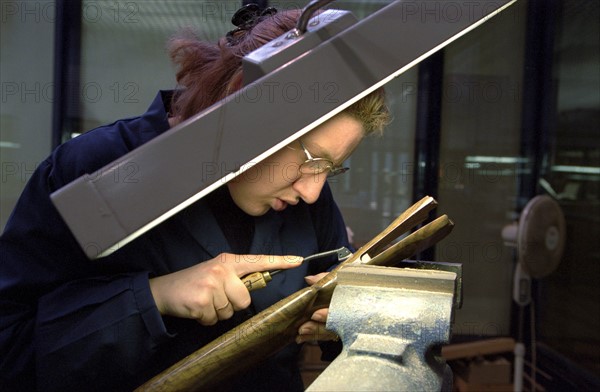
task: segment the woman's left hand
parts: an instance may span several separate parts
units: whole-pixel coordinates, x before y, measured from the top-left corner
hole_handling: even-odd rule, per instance
[[[298,334],[295,342],[299,344],[308,341],[325,341],[338,340],[339,338],[336,334],[325,329],[328,313],[328,308],[323,308],[314,312],[310,320],[304,323],[299,327]],[[308,276],[304,277],[306,281],[310,286],[319,280],[327,274],[327,272],[316,275]]]

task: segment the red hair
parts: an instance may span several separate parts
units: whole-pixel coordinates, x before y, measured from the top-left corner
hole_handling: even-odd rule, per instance
[[[262,17],[260,22],[250,29],[236,31],[229,41],[225,36],[215,44],[202,41],[190,30],[186,30],[171,39],[168,44],[168,49],[171,59],[178,68],[176,79],[182,90],[174,97],[171,107],[171,115],[182,121],[194,115],[242,87],[242,58],[247,54],[295,27],[296,22],[300,14],[300,10],[289,10]]]

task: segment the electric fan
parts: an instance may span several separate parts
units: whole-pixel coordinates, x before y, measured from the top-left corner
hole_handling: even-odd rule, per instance
[[[516,248],[517,258],[513,283],[513,300],[519,305],[519,335],[515,349],[514,376],[514,391],[522,392],[523,368],[523,361],[525,353],[525,347],[522,341],[524,307],[530,304],[532,348],[532,390],[535,390],[535,346],[534,309],[531,296],[531,278],[539,279],[548,276],[557,268],[561,260],[565,245],[565,219],[559,204],[548,195],[539,195],[529,201],[522,212],[518,221],[505,227],[501,232],[506,245]]]

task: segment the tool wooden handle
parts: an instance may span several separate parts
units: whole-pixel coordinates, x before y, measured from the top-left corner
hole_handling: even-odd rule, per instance
[[[268,271],[266,272],[255,272],[250,274],[243,277],[242,280],[248,291],[252,291],[264,288],[272,279],[271,275]]]
[[[365,262],[365,264],[386,266],[391,266],[434,245],[449,234],[454,225],[447,215],[442,215],[433,221],[398,242],[374,257],[370,260]]]
[[[182,360],[153,378],[136,390],[141,391],[175,391],[208,390],[229,377],[251,368],[261,361],[294,341],[299,326],[308,321],[314,310],[328,306],[337,281],[337,271],[344,265],[359,261],[364,254],[374,255],[390,242],[391,236],[407,230],[408,222],[413,225],[423,221],[428,213],[436,204],[432,198],[424,198],[400,216],[384,231],[360,249],[351,257],[312,286],[303,289],[281,300]],[[441,239],[450,232],[452,225],[449,219],[442,217],[410,235],[384,252],[385,256],[381,258],[373,257],[371,263],[384,266],[398,257],[409,257],[426,245],[429,246]],[[432,236],[432,240],[427,240],[428,236]]]

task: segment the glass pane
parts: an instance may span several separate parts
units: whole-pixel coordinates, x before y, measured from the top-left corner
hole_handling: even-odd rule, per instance
[[[2,53],[0,57],[1,98],[0,105],[0,152],[1,168],[0,191],[0,231],[4,227],[12,210],[26,183],[39,163],[47,156],[51,148],[52,122],[54,40],[55,5],[53,1],[39,1],[33,2],[17,1],[3,2],[0,29],[0,44]]]
[[[545,189],[557,198],[566,219],[566,247],[564,255],[557,270],[539,282],[539,339],[600,377],[600,286],[600,161],[600,23],[600,3],[593,1],[564,0],[562,6],[561,19],[555,43],[554,75],[556,79],[557,91],[556,138],[544,178],[548,184]]]
[[[355,246],[361,246],[382,231],[394,219],[412,204],[413,159],[416,116],[417,68],[412,68],[385,86],[389,105],[394,120],[386,129],[381,137],[373,136],[365,138],[346,164],[352,169],[343,175],[329,179],[336,200],[343,214],[349,230],[352,234]]]
[[[192,28],[202,40],[215,41],[234,27],[230,21],[233,14],[241,6],[241,1],[190,1],[186,0],[127,2],[84,0],[82,6],[82,32],[80,97],[82,112],[81,127],[83,131],[123,118],[144,113],[159,89],[172,89],[176,87],[175,70],[165,49],[167,40],[183,28]]]
[[[436,247],[436,260],[463,263],[464,300],[463,308],[457,312],[453,333],[467,335],[509,335],[513,262],[512,251],[504,246],[501,236],[502,228],[513,219],[517,190],[517,168],[520,161],[521,93],[526,8],[524,2],[518,2],[506,11],[447,47],[445,54],[440,155],[439,192],[439,212],[447,213],[456,224],[452,235]]]

